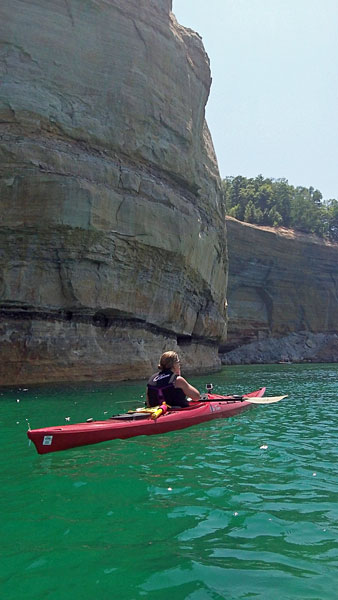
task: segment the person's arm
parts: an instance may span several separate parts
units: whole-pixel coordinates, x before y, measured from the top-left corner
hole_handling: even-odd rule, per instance
[[[194,400],[199,400],[200,398],[200,392],[186,381],[182,376],[178,376],[175,382],[175,387],[182,389],[182,390],[186,396],[191,398]]]

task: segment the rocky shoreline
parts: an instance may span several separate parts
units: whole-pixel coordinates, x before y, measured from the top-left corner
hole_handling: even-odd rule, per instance
[[[255,364],[284,363],[293,362],[335,363],[338,362],[338,334],[334,333],[313,333],[306,331],[301,332],[295,332],[285,336],[277,338],[269,338],[253,342],[239,347],[229,352],[220,354],[222,365]]]

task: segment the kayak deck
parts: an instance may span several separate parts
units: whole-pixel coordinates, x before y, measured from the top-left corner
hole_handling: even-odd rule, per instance
[[[151,435],[165,433],[182,429],[217,418],[227,418],[238,414],[253,406],[240,396],[223,396],[208,394],[208,400],[204,401],[192,402],[188,408],[179,408],[170,410],[156,419],[151,419],[151,414],[143,413],[133,413],[129,415],[117,415],[103,421],[95,421],[91,419],[83,423],[65,425],[28,430],[27,434],[29,439],[35,444],[38,453],[42,454],[118,439],[125,439],[141,435]],[[244,395],[248,397],[263,397],[266,387]]]

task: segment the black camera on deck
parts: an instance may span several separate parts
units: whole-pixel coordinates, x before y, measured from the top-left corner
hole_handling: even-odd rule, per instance
[[[207,385],[206,383],[206,390],[209,391],[213,390],[213,385],[212,383],[208,383]]]

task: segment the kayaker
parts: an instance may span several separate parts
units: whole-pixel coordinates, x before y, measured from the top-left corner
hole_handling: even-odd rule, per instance
[[[149,380],[147,384],[146,402],[149,407],[161,405],[164,400],[170,406],[184,407],[189,406],[188,397],[194,400],[200,400],[200,392],[186,381],[180,374],[180,361],[177,353],[173,351],[167,351],[160,357],[160,361],[158,367],[159,372],[155,373]]]

